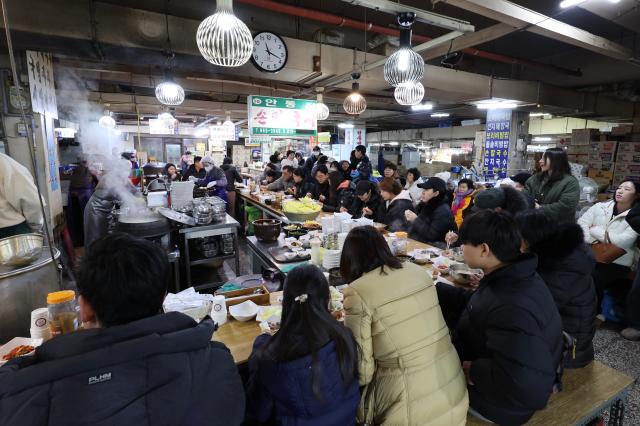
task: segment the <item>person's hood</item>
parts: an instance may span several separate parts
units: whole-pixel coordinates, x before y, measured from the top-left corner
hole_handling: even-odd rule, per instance
[[[0,396],[9,392],[14,393],[44,383],[106,366],[110,363],[120,363],[165,353],[176,353],[197,350],[209,345],[216,326],[209,317],[197,324],[192,318],[180,313],[172,312],[146,318],[123,325],[118,326],[80,331],[52,339],[36,349],[33,361],[27,368],[16,369],[10,374],[4,375],[0,383]]]
[[[391,205],[393,203],[398,200],[407,200],[411,202],[412,202],[411,195],[410,197],[410,192],[407,190],[402,190],[399,194],[392,199],[389,204]]]
[[[561,225],[553,237],[530,248],[539,257],[539,268],[544,269],[555,268],[557,265],[562,263],[564,268],[581,271],[590,269],[593,261],[590,251],[586,250],[583,231],[579,225],[575,224]]]

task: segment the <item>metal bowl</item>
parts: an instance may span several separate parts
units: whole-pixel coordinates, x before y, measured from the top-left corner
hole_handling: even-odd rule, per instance
[[[30,264],[39,258],[43,249],[43,236],[39,234],[22,234],[2,239],[0,239],[0,264],[8,266],[17,267],[25,266]]]
[[[471,281],[471,277],[475,274],[481,275],[483,270],[477,269],[473,269],[464,264],[454,264],[450,266],[449,275],[455,282],[462,285],[468,285]]]

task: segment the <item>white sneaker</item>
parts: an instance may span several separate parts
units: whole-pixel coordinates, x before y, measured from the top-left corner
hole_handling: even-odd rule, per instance
[[[640,329],[638,329],[629,327],[624,329],[620,332],[621,336],[628,340],[635,341],[640,341]]]
[[[606,321],[606,317],[602,314],[598,314],[595,318],[601,322],[605,322]]]

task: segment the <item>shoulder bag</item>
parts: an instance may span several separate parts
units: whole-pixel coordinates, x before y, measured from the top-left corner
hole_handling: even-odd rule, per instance
[[[626,254],[626,250],[623,249],[610,242],[608,231],[605,231],[605,241],[595,243],[591,246],[596,262],[605,264],[609,264],[613,262],[620,257]]]

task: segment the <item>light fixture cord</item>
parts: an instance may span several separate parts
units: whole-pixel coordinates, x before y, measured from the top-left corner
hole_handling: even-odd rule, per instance
[[[55,254],[53,250],[53,243],[51,240],[49,228],[46,216],[42,194],[38,178],[38,171],[36,166],[35,151],[36,146],[32,131],[30,131],[23,103],[20,97],[21,89],[19,83],[10,30],[6,5],[4,0],[0,0],[6,36],[10,62],[14,83],[20,106],[21,117],[25,125],[27,136],[27,140],[30,147],[29,151],[32,168],[35,177],[34,182],[37,190],[40,207],[43,219],[43,223],[45,231],[45,238],[49,247],[50,256],[54,265],[56,265],[58,285],[62,290],[62,268],[56,264]],[[44,124],[46,125],[46,114]]]

